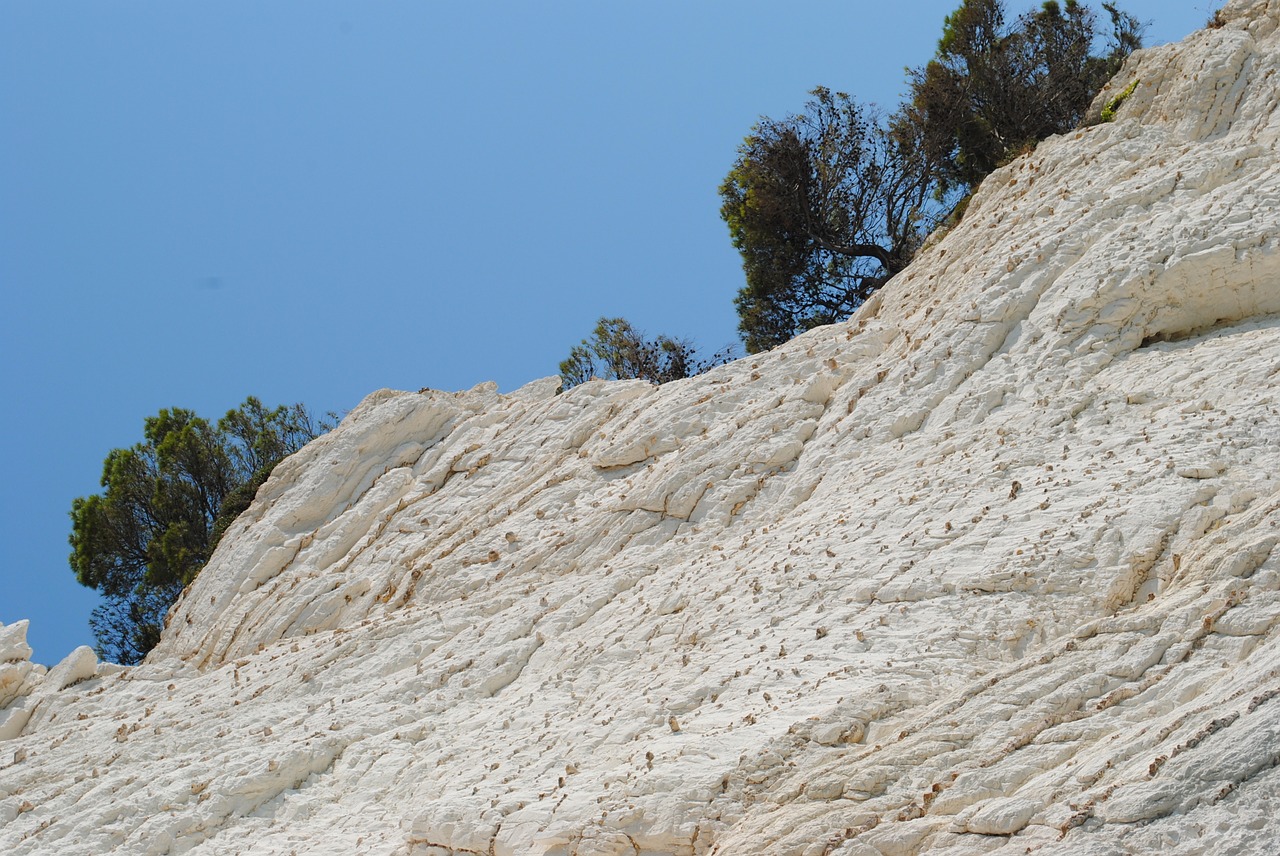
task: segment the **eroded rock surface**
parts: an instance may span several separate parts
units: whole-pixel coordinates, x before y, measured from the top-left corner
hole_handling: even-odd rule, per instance
[[[1235,1],[1224,26],[1133,57],[1099,102],[1139,80],[1114,121],[1052,139],[986,181],[962,221],[846,324],[818,329],[778,349],[676,384],[590,383],[558,396],[552,379],[503,395],[484,385],[462,394],[375,392],[338,427],[281,465],[174,612],[162,643],[142,666],[120,671],[78,651],[49,673],[29,663],[23,625],[0,628],[0,846],[7,853],[747,854],[1274,853],[1280,837],[1274,807],[1280,796],[1280,438],[1280,3]]]

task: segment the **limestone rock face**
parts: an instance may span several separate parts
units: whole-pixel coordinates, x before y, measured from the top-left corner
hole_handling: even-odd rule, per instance
[[[775,350],[669,386],[592,382],[558,396],[553,378],[502,396],[490,385],[459,394],[374,392],[334,430],[282,464],[174,610],[162,643],[141,667],[113,670],[78,652],[47,674],[28,662],[24,625],[0,629],[0,849],[4,853],[739,854],[1275,853],[1280,827],[1280,233],[1280,1],[1234,0],[1221,27],[1133,56],[1099,104],[1139,80],[1113,121],[1052,139],[985,181],[962,221],[846,323],[815,330]]]

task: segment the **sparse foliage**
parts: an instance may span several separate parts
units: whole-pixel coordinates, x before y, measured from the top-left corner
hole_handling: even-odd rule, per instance
[[[611,380],[624,379],[642,379],[659,384],[692,376],[732,359],[728,348],[707,360],[699,359],[694,345],[688,339],[674,339],[661,335],[654,339],[648,339],[625,319],[601,317],[590,338],[573,347],[568,358],[560,363],[560,373],[566,389],[596,378]]]
[[[145,420],[144,441],[126,449],[111,450],[104,464],[101,493],[73,500],[70,564],[79,582],[102,593],[105,602],[93,611],[91,622],[100,656],[122,663],[137,663],[158,641],[166,611],[207,562],[223,531],[252,500],[254,493],[279,461],[331,426],[331,422],[314,419],[301,404],[267,409],[252,396],[214,424],[185,409],[166,409]]]

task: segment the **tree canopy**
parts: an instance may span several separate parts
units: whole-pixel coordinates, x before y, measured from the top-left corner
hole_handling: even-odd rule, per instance
[[[911,103],[920,118],[930,156],[943,165],[942,180],[950,186],[973,187],[996,168],[1041,139],[1076,128],[1097,92],[1118,70],[1126,56],[1141,45],[1142,24],[1112,3],[1101,4],[1111,23],[1103,52],[1094,50],[1101,35],[1096,12],[1074,0],[1047,0],[1039,10],[1026,13],[1009,22],[1002,0],[967,0],[946,19],[935,59],[911,73]]]
[[[314,419],[301,404],[267,409],[257,398],[251,397],[214,424],[182,408],[165,409],[144,421],[144,441],[129,448],[112,450],[105,460],[101,483],[104,492],[73,500],[70,564],[81,584],[99,590],[105,601],[93,611],[90,621],[101,657],[123,663],[136,663],[157,643],[168,608],[204,566],[224,530],[251,503],[254,493],[278,462],[330,427],[332,422]]]
[[[743,340],[749,353],[770,348],[809,328],[841,320],[908,264],[927,236],[986,174],[1048,135],[1069,130],[1079,122],[1095,94],[1141,41],[1141,24],[1111,3],[1102,3],[1112,25],[1105,52],[1094,51],[1099,37],[1096,13],[1074,0],[1052,1],[1009,22],[1003,0],[966,0],[946,19],[935,59],[909,74],[910,97],[888,117],[843,93],[817,87],[803,112],[778,120],[763,117],[746,137],[721,188],[721,214],[742,257],[746,283],[735,299]]]
[[[904,113],[887,118],[857,103],[848,94],[817,87],[803,112],[778,121],[763,117],[740,146],[734,165],[721,187],[721,214],[742,257],[747,283],[735,300],[746,350],[756,352],[772,347],[807,329],[843,319],[906,264],[946,209],[935,194],[934,167]]]
[[[718,353],[707,360],[700,359],[693,344],[688,339],[675,339],[662,335],[649,339],[624,318],[601,317],[590,338],[573,347],[568,358],[560,363],[560,372],[565,390],[595,378],[610,380],[627,379],[642,379],[658,384],[695,375],[731,359],[731,348]]]

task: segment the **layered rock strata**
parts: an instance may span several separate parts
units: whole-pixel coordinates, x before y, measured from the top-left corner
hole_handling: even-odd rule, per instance
[[[962,221],[846,323],[813,331],[777,349],[671,385],[591,382],[560,395],[552,378],[503,396],[488,384],[463,393],[373,393],[334,430],[282,464],[175,609],[160,647],[138,668],[100,666],[85,648],[48,672],[29,663],[22,623],[0,631],[0,848],[9,853],[747,854],[1275,853],[1280,831],[1280,417],[1280,3],[1232,1],[1221,27],[1133,56],[1094,109],[1138,81],[1112,121],[1049,140],[984,182]]]

